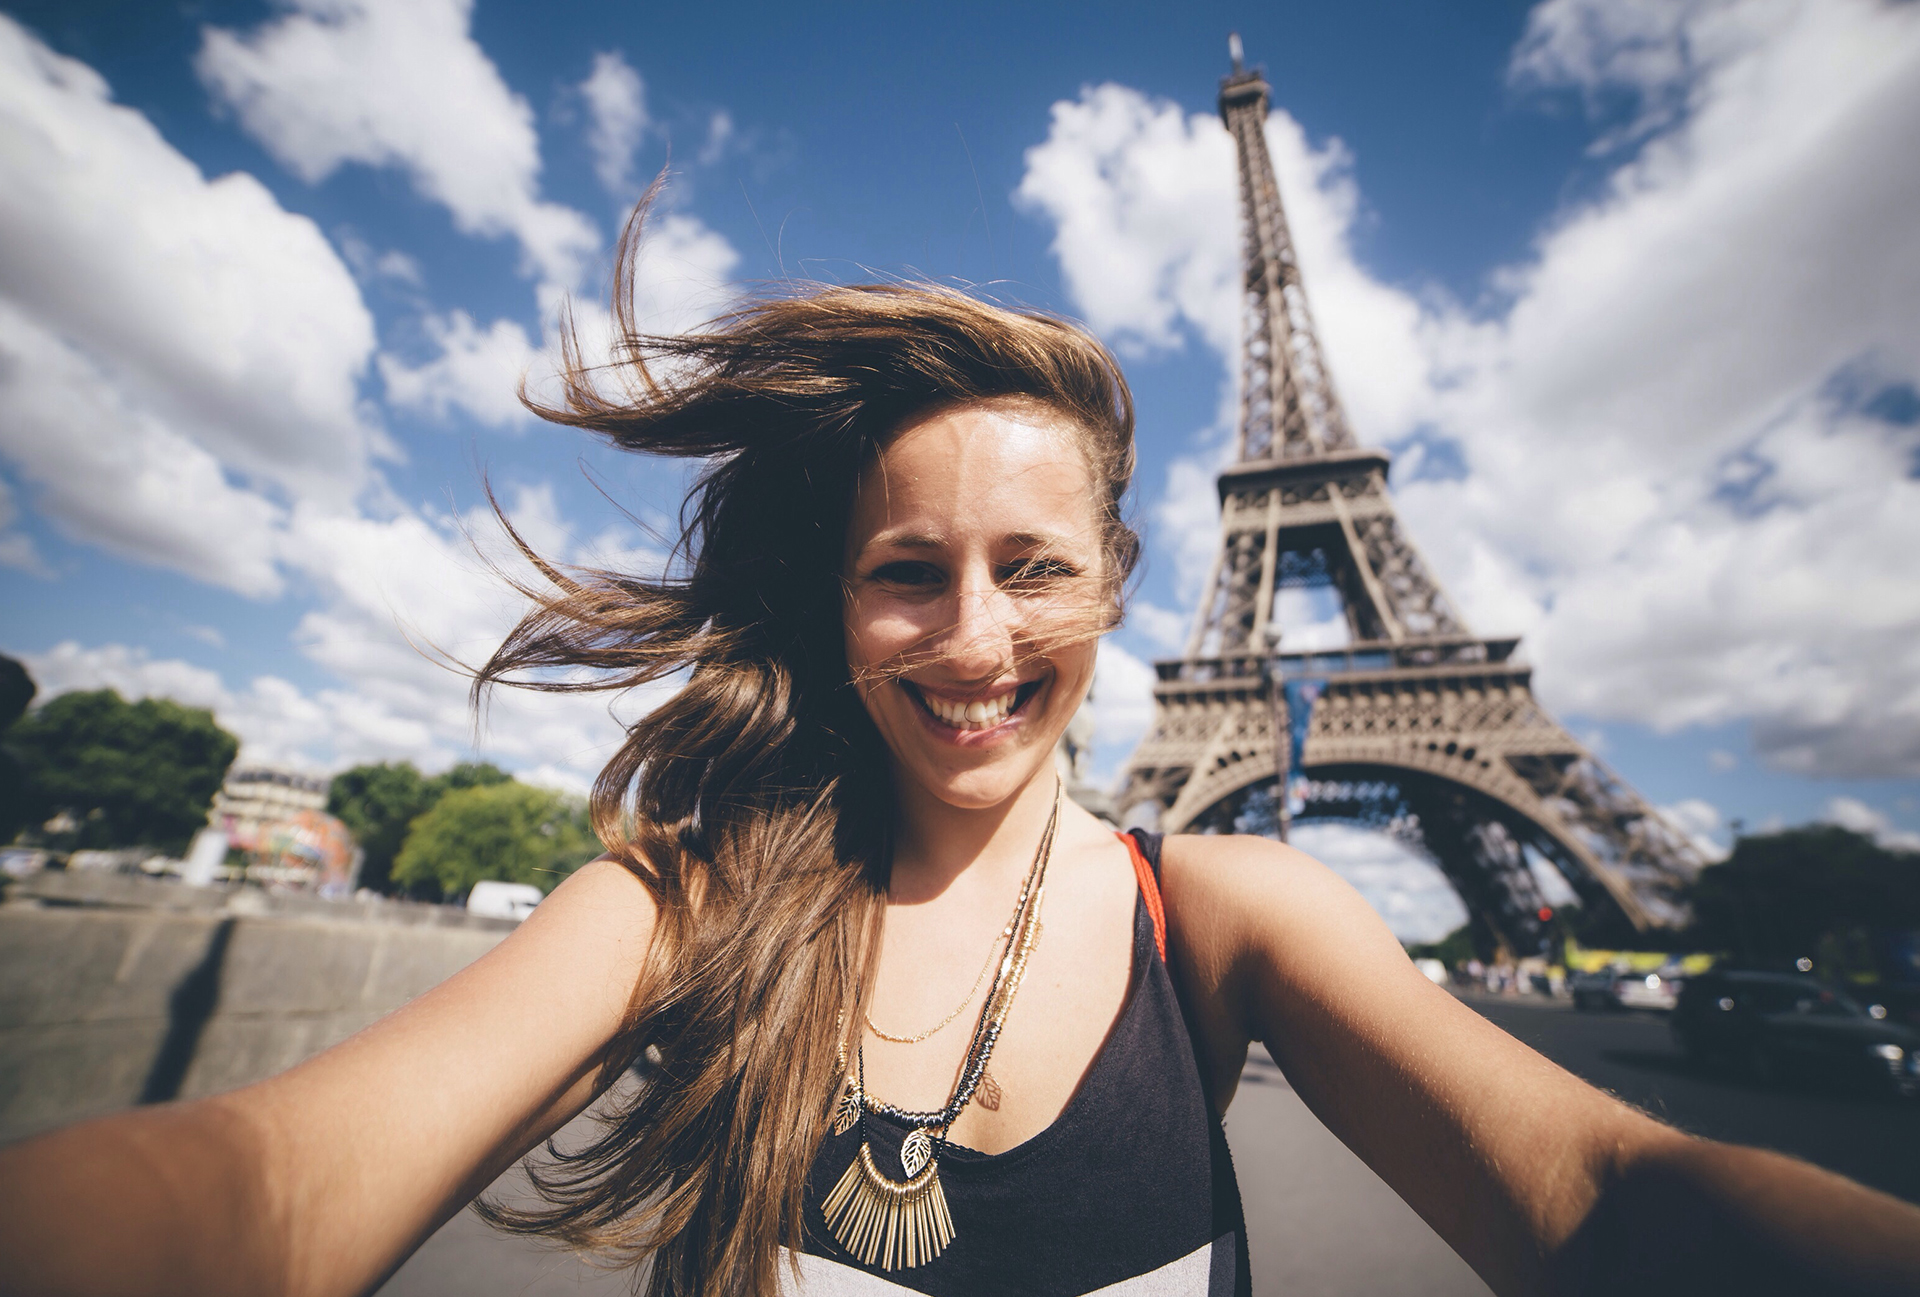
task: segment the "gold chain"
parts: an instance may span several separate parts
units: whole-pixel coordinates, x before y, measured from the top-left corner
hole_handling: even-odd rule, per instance
[[[923,1042],[955,1021],[974,999],[993,963],[1001,941],[1013,937],[1013,926],[1010,922],[995,938],[972,986],[966,996],[949,1014],[933,1027],[914,1035],[896,1035],[879,1028],[863,1008],[863,1017],[867,1028],[880,1039],[894,1043],[915,1044]]]

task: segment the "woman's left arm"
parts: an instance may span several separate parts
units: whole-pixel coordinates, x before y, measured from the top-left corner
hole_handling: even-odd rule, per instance
[[[1502,1031],[1420,974],[1367,903],[1334,873],[1301,853],[1260,838],[1174,837],[1162,851],[1172,950],[1215,1069],[1216,1093],[1230,1095],[1249,1038],[1263,1041],[1307,1105],[1501,1294],[1643,1291],[1920,1292],[1920,1209],[1789,1157],[1685,1136],[1581,1081]]]

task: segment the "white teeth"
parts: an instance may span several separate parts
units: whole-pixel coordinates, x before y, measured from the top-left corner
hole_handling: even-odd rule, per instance
[[[1000,724],[1014,708],[1018,692],[1011,691],[996,698],[966,702],[950,702],[922,692],[920,696],[927,707],[935,716],[948,725],[960,729],[981,729]]]

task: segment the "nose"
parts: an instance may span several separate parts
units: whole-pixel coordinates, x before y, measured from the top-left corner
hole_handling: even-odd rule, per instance
[[[954,620],[941,654],[946,667],[963,678],[986,680],[1002,674],[1013,664],[1017,613],[1014,600],[991,579],[991,573],[969,573],[960,581],[955,591]]]

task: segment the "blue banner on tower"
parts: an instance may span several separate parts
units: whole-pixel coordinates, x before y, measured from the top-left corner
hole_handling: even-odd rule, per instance
[[[1324,690],[1326,681],[1319,679],[1294,678],[1285,680],[1283,686],[1289,722],[1289,752],[1286,797],[1288,815],[1297,815],[1304,809],[1306,785],[1304,770],[1304,753],[1314,706]]]

